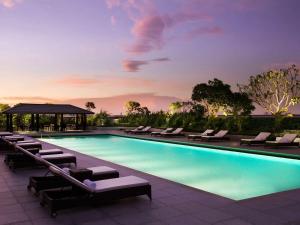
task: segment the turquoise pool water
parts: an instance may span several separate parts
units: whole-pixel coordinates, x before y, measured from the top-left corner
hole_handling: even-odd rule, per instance
[[[300,161],[296,160],[251,154],[242,153],[205,148],[143,140],[106,135],[100,135],[96,136],[90,136],[46,138],[41,140],[86,154],[122,165],[170,180],[236,200],[240,200],[282,191],[300,188]]]

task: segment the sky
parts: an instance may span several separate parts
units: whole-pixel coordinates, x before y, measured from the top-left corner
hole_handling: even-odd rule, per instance
[[[294,0],[94,0],[0,0],[0,99],[44,99],[59,99],[119,96],[129,94],[150,94],[188,99],[191,95],[193,86],[216,77],[230,84],[235,88],[237,83],[246,84],[250,76],[274,68],[285,67],[290,64],[300,65],[300,0]]]

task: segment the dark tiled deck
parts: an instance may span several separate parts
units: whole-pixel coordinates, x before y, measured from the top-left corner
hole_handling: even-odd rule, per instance
[[[120,171],[121,176],[132,174],[148,179],[151,183],[153,188],[153,202],[149,201],[146,197],[138,197],[120,201],[107,205],[96,208],[88,207],[75,208],[69,210],[59,211],[58,217],[54,219],[50,217],[47,209],[40,207],[38,198],[26,190],[28,179],[30,175],[42,175],[47,171],[43,169],[26,169],[18,170],[14,173],[9,170],[4,163],[0,163],[0,224],[6,224],[25,225],[29,224],[46,225],[50,224],[87,225],[101,224],[106,225],[136,225],[140,224],[151,225],[173,224],[176,225],[207,225],[209,224],[220,225],[295,225],[300,224],[300,190],[289,191],[256,198],[240,201],[235,201],[202,191],[191,188],[118,165],[75,152],[78,158],[78,167],[87,167],[101,165],[105,165],[113,167]],[[44,149],[54,147],[49,144],[45,144]],[[0,160],[4,160],[2,154]]]

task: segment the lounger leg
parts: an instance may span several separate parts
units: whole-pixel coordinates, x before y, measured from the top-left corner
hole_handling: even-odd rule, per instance
[[[152,202],[152,194],[151,187],[149,187],[149,189],[147,191],[147,195]]]

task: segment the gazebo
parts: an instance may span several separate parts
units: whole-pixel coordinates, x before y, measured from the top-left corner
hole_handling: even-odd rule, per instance
[[[86,130],[87,120],[87,114],[95,114],[92,112],[84,109],[68,104],[34,104],[20,103],[11,108],[2,112],[6,115],[6,127],[7,131],[13,131],[13,115],[16,114],[18,115],[31,114],[30,126],[32,130],[39,131],[40,127],[40,115],[46,114],[55,116],[54,123],[55,130],[59,130],[63,131],[64,127],[64,115],[75,115],[75,125],[76,129],[82,128],[80,129]],[[60,124],[57,123],[60,118]]]

